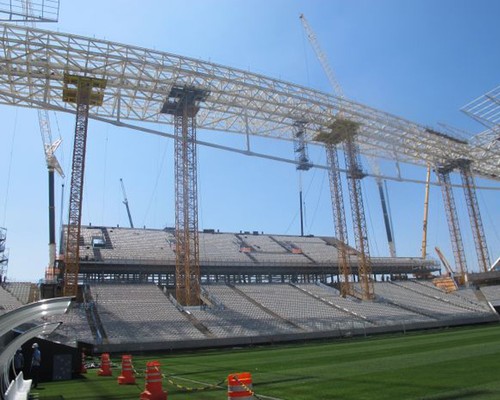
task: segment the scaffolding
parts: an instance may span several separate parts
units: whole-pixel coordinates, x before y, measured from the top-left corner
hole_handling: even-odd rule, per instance
[[[172,114],[174,118],[175,144],[175,217],[176,257],[176,299],[181,305],[191,306],[200,304],[200,277],[199,254],[198,209],[197,175],[196,136],[196,115],[199,110],[198,104],[206,99],[209,92],[191,87],[173,87],[162,109],[162,113]]]

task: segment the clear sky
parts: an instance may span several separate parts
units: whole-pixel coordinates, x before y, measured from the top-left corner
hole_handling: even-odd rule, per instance
[[[500,37],[500,2],[492,0],[209,0],[79,1],[61,0],[60,18],[57,24],[37,24],[40,28],[110,40],[196,58],[255,72],[329,92],[331,88],[306,38],[299,20],[300,13],[305,13],[348,98],[435,128],[440,121],[475,134],[484,128],[459,111],[460,107],[499,84],[500,56],[497,50]],[[89,130],[82,224],[129,226],[118,179],[123,178],[135,226],[161,228],[174,225],[173,140],[90,121]],[[299,176],[292,165],[199,147],[199,220],[201,229],[211,228],[231,232],[258,230],[271,234],[299,234],[298,201]],[[47,176],[36,110],[0,106],[1,129],[0,160],[0,225],[7,228],[7,245],[10,249],[9,280],[36,281],[42,277],[48,261],[48,219]],[[387,182],[398,256],[419,256],[421,247],[424,185]],[[319,168],[301,174],[305,200],[305,234],[334,235],[327,173]],[[65,183],[63,222],[67,221],[67,192],[71,170],[71,150],[75,123],[73,115],[50,112],[53,138],[62,137],[64,143],[57,154],[67,176],[66,180],[56,179],[58,226],[61,207],[61,184]],[[366,178],[363,184],[371,256],[389,255],[379,199],[373,179]],[[500,190],[479,190],[478,195],[491,258],[500,257]],[[453,259],[440,189],[435,186],[431,188],[428,251],[435,258],[434,246],[439,246],[452,263]],[[455,194],[469,270],[478,271],[471,231],[462,191],[456,189]],[[293,148],[290,143],[252,138],[251,149],[293,159]],[[243,136],[198,131],[199,139],[245,148],[246,142]],[[402,166],[403,177],[425,180],[426,169]],[[312,147],[309,154],[314,163],[325,164],[323,149]],[[382,169],[385,174],[396,175],[394,163],[383,162]],[[499,182],[478,180],[478,184],[500,188]],[[160,127],[163,131],[171,133],[172,127]]]

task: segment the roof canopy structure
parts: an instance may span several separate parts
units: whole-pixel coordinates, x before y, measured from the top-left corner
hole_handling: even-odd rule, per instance
[[[59,0],[5,0],[0,2],[0,20],[7,21],[56,22],[58,21],[59,11]]]
[[[475,144],[434,131],[423,126],[347,99],[343,99],[312,89],[245,71],[168,53],[101,40],[31,28],[0,24],[0,104],[44,108],[75,113],[75,105],[63,102],[63,78],[65,73],[107,79],[107,85],[102,106],[91,108],[90,117],[117,124],[125,120],[148,122],[173,125],[173,115],[161,111],[172,89],[176,87],[192,87],[205,91],[207,95],[197,115],[197,128],[215,131],[240,133],[293,141],[294,124],[298,121],[307,121],[306,142],[321,144],[314,139],[318,133],[327,131],[341,108],[344,118],[357,122],[360,126],[357,138],[362,154],[422,165],[429,163],[438,165],[458,159],[472,160],[472,170],[475,174],[494,179],[500,179],[500,154],[486,150],[481,143]]]
[[[477,148],[483,148],[482,157],[491,157],[494,153],[496,158],[500,157],[500,86],[497,87],[470,102],[461,109],[464,113],[474,119],[488,128],[487,130],[471,138],[471,144]]]

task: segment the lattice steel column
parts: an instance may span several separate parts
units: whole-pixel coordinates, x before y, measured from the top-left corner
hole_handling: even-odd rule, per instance
[[[370,300],[374,298],[374,288],[373,281],[371,277],[372,273],[365,216],[360,182],[365,175],[361,169],[359,159],[359,152],[353,136],[349,136],[344,143],[346,166],[348,170],[348,184],[355,241],[358,252],[358,271],[360,282],[362,287],[363,299]]]
[[[466,281],[467,268],[463,244],[456,207],[449,174],[453,169],[449,167],[440,167],[436,169],[436,174],[440,183],[448,224],[453,252],[456,266],[454,266],[460,270],[460,283],[462,284]]]
[[[107,80],[80,76],[64,75],[63,101],[76,103],[76,119],[72,166],[69,206],[69,214],[67,227],[66,244],[64,263],[64,285],[63,292],[65,296],[76,296],[78,289],[79,257],[79,241],[81,225],[81,215],[83,191],[87,134],[89,108],[93,105],[101,105],[103,100],[103,92]]]
[[[198,103],[206,98],[207,92],[199,89],[191,88],[173,88],[166,103],[163,107],[162,112],[174,115],[175,146],[175,193],[176,253],[176,300],[183,305],[200,305],[199,234],[198,229],[197,160],[196,151],[196,115],[199,109]]]
[[[332,209],[334,218],[336,237],[339,242],[337,249],[339,267],[340,285],[340,292],[343,297],[354,294],[353,285],[351,279],[351,271],[350,264],[347,252],[347,246],[348,239],[342,188],[338,157],[336,145],[332,144],[325,144],[326,149],[330,189],[331,193]]]
[[[471,160],[463,160],[459,166],[468,212],[474,239],[479,268],[483,272],[488,272],[490,265],[491,265],[481,216],[476,194],[476,188],[473,176],[470,168]]]

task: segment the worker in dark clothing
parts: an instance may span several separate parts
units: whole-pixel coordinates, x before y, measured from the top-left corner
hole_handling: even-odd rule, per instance
[[[37,388],[39,379],[39,372],[41,364],[41,353],[39,349],[39,345],[36,343],[32,344],[33,351],[31,363],[31,376],[33,388]]]
[[[14,357],[14,368],[16,376],[20,374],[19,373],[23,371],[24,367],[24,356],[20,347],[16,352],[15,356]]]

